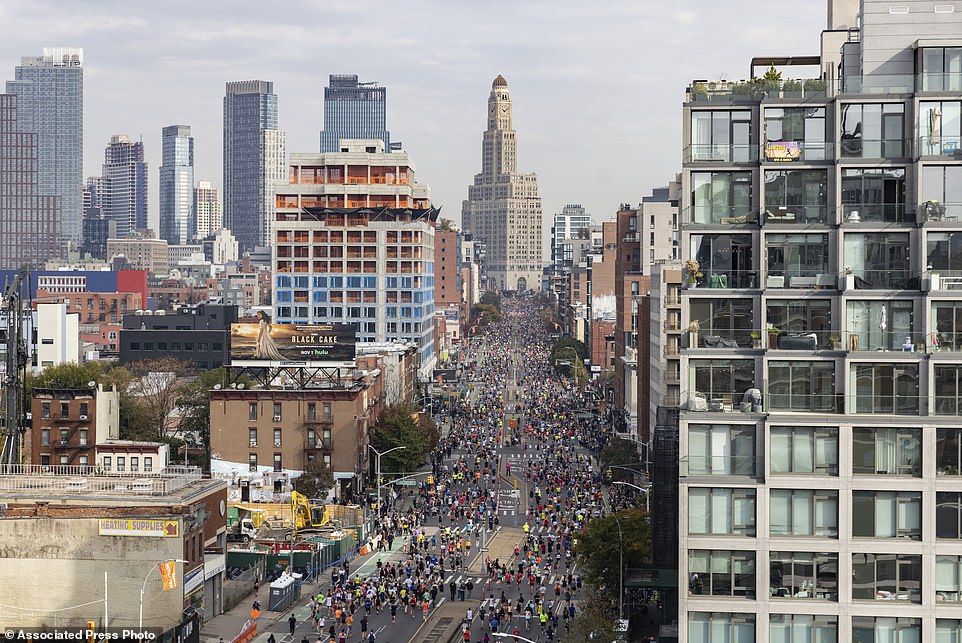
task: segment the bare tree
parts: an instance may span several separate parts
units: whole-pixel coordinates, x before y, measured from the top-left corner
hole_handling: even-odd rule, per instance
[[[186,376],[191,367],[189,363],[170,357],[139,361],[130,364],[129,369],[133,377],[129,386],[128,391],[133,403],[140,409],[138,426],[131,426],[130,429],[134,436],[163,441],[176,427],[177,419],[172,412],[177,406],[187,387]]]

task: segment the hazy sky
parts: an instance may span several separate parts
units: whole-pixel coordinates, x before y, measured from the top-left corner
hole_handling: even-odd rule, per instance
[[[212,0],[159,2],[4,0],[0,4],[0,80],[12,79],[21,55],[40,55],[44,46],[73,46],[85,49],[85,175],[99,175],[105,147],[111,134],[124,133],[144,139],[149,162],[150,222],[157,229],[161,127],[173,124],[190,124],[195,140],[195,178],[222,184],[222,102],[226,80],[272,79],[279,99],[280,127],[287,130],[288,152],[316,152],[323,123],[323,89],[331,73],[354,73],[388,87],[388,129],[414,158],[420,180],[429,184],[443,215],[460,221],[461,202],[479,166],[487,96],[494,77],[503,73],[511,90],[519,148],[519,170],[538,173],[546,221],[566,203],[582,203],[597,221],[608,218],[622,201],[635,202],[679,171],[681,151],[681,109],[685,88],[693,78],[747,78],[751,56],[816,54],[826,14],[826,0],[411,0],[285,1]]]

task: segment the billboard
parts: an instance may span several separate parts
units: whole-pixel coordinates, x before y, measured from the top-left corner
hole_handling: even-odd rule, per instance
[[[311,325],[273,324],[259,313],[260,320],[255,323],[231,323],[230,348],[231,362],[247,361],[270,362],[335,362],[352,361],[355,357],[356,327],[350,324],[315,324]]]
[[[793,162],[801,159],[802,152],[801,143],[796,141],[778,141],[776,142],[768,141],[765,147],[765,157],[767,161],[784,162]]]

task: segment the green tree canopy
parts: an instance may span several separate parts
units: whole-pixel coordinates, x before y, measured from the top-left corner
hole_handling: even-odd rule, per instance
[[[502,299],[499,293],[493,290],[487,290],[480,296],[479,301],[482,304],[492,305],[499,313],[502,309]]]
[[[603,447],[599,455],[602,468],[605,472],[612,465],[619,465],[643,472],[643,466],[636,445],[629,440],[618,438],[613,438]],[[615,468],[612,472],[612,480],[619,481],[630,481],[634,475],[625,469]]]
[[[437,223],[436,230],[440,232],[448,232],[457,230],[453,222],[449,219],[441,217]]]
[[[294,487],[296,491],[310,498],[316,498],[321,499],[325,498],[334,484],[334,479],[330,469],[321,458],[316,457],[308,463],[303,473],[294,480]]]
[[[374,428],[371,438],[371,443],[374,448],[383,453],[393,448],[401,446],[406,447],[381,457],[381,472],[392,472],[411,473],[425,463],[430,453],[437,445],[440,439],[440,433],[428,414],[422,412],[417,407],[407,404],[401,404],[385,409]]]
[[[497,322],[501,320],[501,314],[498,308],[491,304],[480,303],[474,305],[472,309],[472,315],[485,323]]]
[[[620,566],[623,562],[625,569],[643,564],[650,559],[651,544],[649,520],[645,510],[637,508],[618,510],[609,515],[591,520],[582,534],[578,538],[576,551],[582,564],[585,578],[590,585],[607,594],[612,601],[619,596]]]

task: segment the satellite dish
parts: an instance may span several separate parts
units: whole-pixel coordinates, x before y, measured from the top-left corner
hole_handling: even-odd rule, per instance
[[[222,386],[222,385],[218,383],[219,384],[215,384],[213,388],[215,390],[221,390]]]
[[[237,385],[237,389],[241,390],[245,388],[245,384],[243,383],[238,383]]]
[[[89,385],[87,386],[92,388],[96,386],[96,381],[90,381],[86,384]]]

